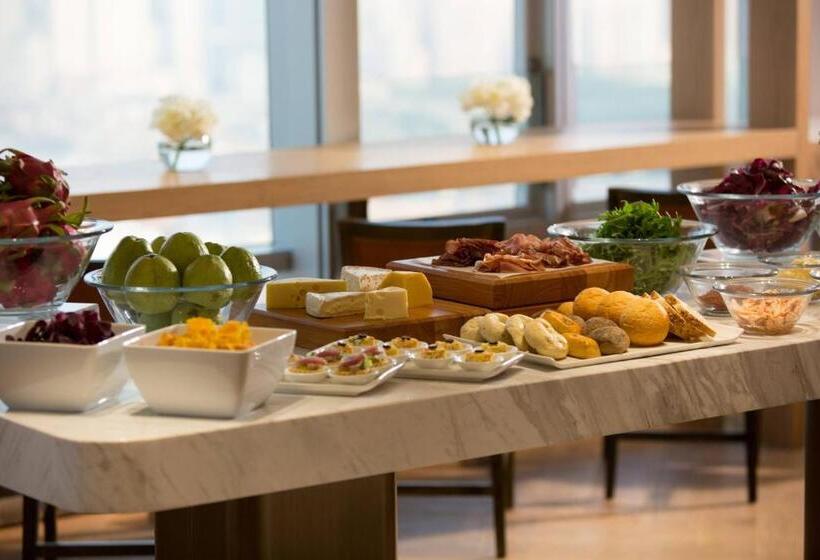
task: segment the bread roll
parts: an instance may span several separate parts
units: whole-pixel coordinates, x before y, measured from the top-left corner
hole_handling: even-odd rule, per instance
[[[630,341],[628,336],[623,329],[613,326],[606,326],[594,330],[587,335],[598,343],[599,348],[602,354],[606,355],[617,354],[626,352],[629,347]]]
[[[555,330],[561,334],[571,333],[580,334],[582,327],[565,315],[556,311],[551,309],[547,309],[542,313],[540,317],[548,322]]]
[[[481,317],[473,317],[463,324],[460,330],[460,337],[473,341],[480,342],[484,342],[480,334],[480,321]]]
[[[568,345],[568,354],[573,357],[583,359],[593,358],[601,356],[601,351],[596,341],[592,338],[575,333],[566,333],[564,336]]]
[[[516,314],[511,316],[506,323],[506,329],[510,336],[515,346],[520,350],[525,352],[530,350],[529,346],[526,341],[524,330],[527,323],[535,320],[527,315]]]
[[[593,317],[585,321],[586,322],[581,334],[588,336],[593,331],[603,327],[617,327],[618,325],[613,321],[609,319],[602,317]]]
[[[535,350],[538,354],[554,358],[559,360],[565,358],[568,352],[568,345],[566,339],[556,331],[552,327],[546,320],[538,318],[526,324],[524,332],[526,341],[531,348]]]
[[[488,342],[497,342],[503,339],[506,332],[506,322],[509,317],[501,313],[489,313],[480,318],[479,325],[479,332],[481,337]]]

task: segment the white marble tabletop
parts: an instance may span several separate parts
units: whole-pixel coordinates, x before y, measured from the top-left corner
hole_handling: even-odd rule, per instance
[[[86,512],[157,511],[345,480],[606,434],[623,432],[820,398],[820,312],[813,307],[792,334],[777,337],[745,336],[733,345],[561,371],[523,366],[482,384],[394,379],[370,394],[354,398],[274,395],[263,408],[239,420],[215,420],[158,416],[152,413],[133,390],[124,392],[120,403],[83,414],[0,413],[0,485],[70,510]]]

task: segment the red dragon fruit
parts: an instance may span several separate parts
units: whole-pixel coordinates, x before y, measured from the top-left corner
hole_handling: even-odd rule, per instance
[[[64,172],[55,166],[53,160],[43,161],[16,149],[7,148],[0,151],[0,176],[4,177],[6,185],[10,186],[13,195],[25,198],[36,197],[44,197],[54,199],[65,203],[68,199],[69,191]]]
[[[15,149],[0,149],[0,238],[55,238],[54,243],[17,244],[0,248],[0,306],[5,308],[28,307],[45,304],[53,300],[59,288],[75,275],[87,256],[87,250],[82,242],[57,239],[76,233],[88,211],[84,207],[80,212],[68,213],[69,188],[63,171],[56,167],[52,160],[44,161]]]

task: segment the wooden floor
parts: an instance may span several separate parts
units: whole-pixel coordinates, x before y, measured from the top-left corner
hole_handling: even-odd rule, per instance
[[[510,560],[577,559],[619,559],[780,560],[800,558],[802,549],[802,455],[797,451],[763,450],[758,505],[745,503],[743,456],[741,446],[628,442],[621,445],[617,495],[611,503],[605,503],[601,484],[600,439],[518,454],[517,505],[508,515]],[[444,559],[489,559],[494,557],[490,502],[486,497],[401,497],[399,504],[399,553],[401,560]],[[150,535],[149,519],[144,515],[119,516],[76,516],[59,520],[62,537],[74,539],[107,538],[143,538]],[[18,558],[20,533],[18,526],[0,529],[0,560]],[[448,466],[411,474],[421,476],[484,474],[481,467]]]

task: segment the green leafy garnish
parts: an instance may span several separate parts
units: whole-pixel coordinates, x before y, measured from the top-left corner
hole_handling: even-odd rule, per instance
[[[595,234],[598,238],[623,239],[623,243],[581,243],[582,248],[592,257],[605,260],[628,263],[634,268],[634,282],[633,293],[640,294],[656,291],[662,293],[675,290],[679,283],[679,267],[692,261],[697,249],[696,242],[687,242],[683,238],[680,243],[662,244],[630,244],[628,240],[641,240],[675,238],[682,238],[682,219],[676,215],[661,214],[658,203],[653,200],[650,204],[642,201],[631,203],[625,202],[621,207],[606,212],[599,217],[600,224]]]
[[[678,216],[673,217],[668,214],[661,214],[659,204],[654,200],[650,203],[639,201],[631,203],[624,201],[621,207],[603,213],[599,218],[601,224],[596,233],[598,237],[624,239],[651,239],[680,237],[682,219]]]

